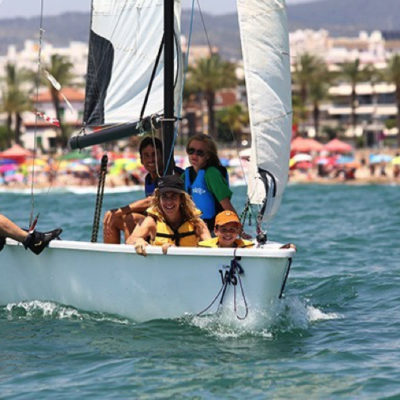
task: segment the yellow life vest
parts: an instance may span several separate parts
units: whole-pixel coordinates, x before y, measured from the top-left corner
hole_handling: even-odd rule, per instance
[[[152,216],[156,221],[156,234],[155,238],[151,241],[151,245],[160,246],[167,243],[182,247],[196,247],[200,239],[197,237],[193,223],[186,221],[176,230],[169,226],[161,214],[152,207],[146,210],[148,216]]]
[[[209,239],[199,242],[198,245],[200,247],[215,248],[219,247],[218,242],[218,236],[214,238]],[[231,247],[241,248],[250,247],[254,246],[254,243],[250,241],[239,238],[235,240],[234,245]]]

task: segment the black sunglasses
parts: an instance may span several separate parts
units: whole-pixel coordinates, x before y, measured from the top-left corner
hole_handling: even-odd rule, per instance
[[[204,157],[205,155],[205,151],[200,149],[190,148],[187,149],[187,154],[190,155],[196,154],[196,155],[200,157]]]

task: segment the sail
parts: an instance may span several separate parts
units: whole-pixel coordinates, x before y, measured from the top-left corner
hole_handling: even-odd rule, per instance
[[[158,58],[163,36],[163,0],[92,0],[91,29],[90,36],[84,122],[88,125],[107,125],[138,121],[141,116],[142,110],[155,65],[157,65],[143,116],[162,114],[164,109],[163,98],[163,69],[164,61],[162,52]],[[175,104],[179,106],[179,97],[181,92],[183,72],[180,47],[180,21],[181,7],[180,0],[175,0]]]
[[[241,38],[249,112],[250,116],[251,142],[250,170],[248,180],[248,196],[251,204],[261,204],[265,206],[264,217],[269,220],[278,210],[288,177],[288,171],[292,121],[289,43],[286,13],[284,0],[237,0],[239,22]]]

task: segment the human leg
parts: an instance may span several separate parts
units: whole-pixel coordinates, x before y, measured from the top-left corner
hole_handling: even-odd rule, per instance
[[[8,237],[18,241],[21,242],[27,237],[28,233],[22,229],[6,217],[4,215],[0,214],[0,236],[4,237]]]
[[[125,243],[127,239],[130,235],[131,235],[136,226],[140,225],[143,221],[145,219],[145,215],[138,213],[133,213],[126,215],[124,222],[124,227],[123,232],[124,230]]]

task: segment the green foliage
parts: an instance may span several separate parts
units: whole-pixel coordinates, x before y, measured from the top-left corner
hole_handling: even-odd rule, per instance
[[[0,125],[0,150],[4,150],[5,149],[9,146],[10,140],[10,134],[7,128],[8,127],[4,125]]]
[[[389,118],[384,121],[384,124],[387,129],[391,129],[395,127],[397,123],[395,118]]]
[[[7,114],[7,124],[8,138],[10,138],[13,119],[15,122],[15,127],[14,136],[16,143],[20,143],[20,133],[21,113],[31,109],[32,105],[27,91],[23,89],[23,83],[28,79],[28,75],[24,69],[18,70],[14,64],[7,63],[5,69],[5,76],[1,85],[1,97],[0,110]]]
[[[243,128],[249,124],[249,115],[247,110],[241,104],[237,103],[235,105],[223,108],[216,113],[217,127],[217,137],[218,141],[225,142],[230,142],[238,140],[238,135],[242,132]]]
[[[215,95],[216,91],[221,89],[232,88],[237,85],[237,80],[235,72],[235,64],[222,60],[219,56],[214,54],[207,58],[199,59],[195,66],[190,66],[186,85],[188,89],[186,95],[193,93],[202,93],[207,103],[208,115],[208,129],[210,134],[214,136],[215,130],[215,117],[214,113]]]

